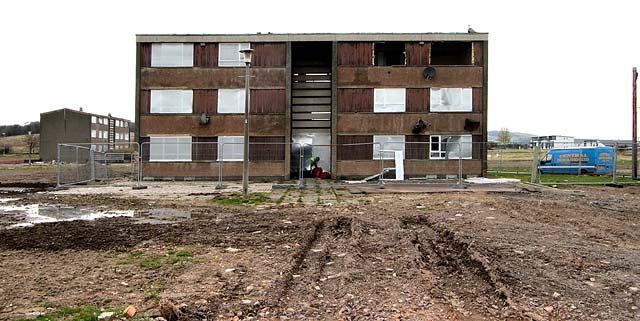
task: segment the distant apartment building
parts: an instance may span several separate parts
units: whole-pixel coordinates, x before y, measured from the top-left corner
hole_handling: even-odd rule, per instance
[[[109,114],[107,116],[83,112],[82,109],[78,110],[74,110],[65,108],[40,114],[40,153],[42,161],[51,161],[57,159],[57,144],[64,143],[83,143],[97,151],[103,152],[109,150],[126,148],[126,143],[130,142],[129,120],[122,118],[113,117]]]
[[[249,163],[251,177],[286,177],[296,174],[300,146],[306,144],[312,155],[320,157],[320,166],[336,177],[364,177],[380,171],[380,156],[398,164],[393,152],[401,152],[405,177],[457,174],[460,158],[464,175],[483,175],[486,171],[487,112],[488,33],[417,33],[395,34],[366,33],[362,34],[261,34],[225,35],[137,35],[136,119],[138,139],[142,147],[144,177],[204,178],[218,175],[219,162],[224,162],[224,177],[240,177],[242,172],[245,65],[239,50],[252,48],[250,107],[250,134]],[[423,120],[425,126],[415,130]]]
[[[537,147],[544,149],[560,148],[564,148],[573,147],[575,144],[575,138],[571,136],[551,135],[549,136],[536,136],[530,138],[530,145],[532,148]]]

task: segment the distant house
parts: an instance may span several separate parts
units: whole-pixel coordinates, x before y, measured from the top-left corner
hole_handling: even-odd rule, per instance
[[[42,161],[51,161],[56,159],[57,155],[57,144],[64,143],[81,143],[92,144],[90,147],[97,151],[106,151],[110,149],[126,148],[122,143],[128,143],[132,138],[129,131],[129,120],[123,118],[119,118],[89,113],[65,108],[40,114],[40,153]],[[118,143],[122,145],[114,145]]]
[[[572,136],[568,136],[553,135],[549,136],[535,136],[530,138],[530,147],[534,148],[535,147],[539,147],[543,149],[562,148],[571,147],[575,145],[575,138]]]

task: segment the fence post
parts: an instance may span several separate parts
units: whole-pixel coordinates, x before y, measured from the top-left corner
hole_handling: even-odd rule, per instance
[[[218,183],[215,187],[215,189],[223,189],[226,187],[223,183],[222,177],[223,173],[223,169],[224,147],[224,143],[218,143],[218,151],[220,155],[218,158],[219,169],[217,170],[219,171],[218,176]]]
[[[539,174],[538,169],[539,161],[538,163],[539,153],[539,148],[540,147],[536,146],[534,148],[531,168],[532,166],[531,173],[531,183],[539,183]]]
[[[613,185],[617,185],[617,159],[618,147],[618,143],[615,143],[614,146],[613,165],[613,170],[612,183]]]
[[[300,189],[303,185],[303,163],[304,159],[303,146],[302,144],[297,144],[300,146],[299,149],[299,173],[298,186]]]
[[[89,157],[90,167],[91,176],[90,180],[93,181],[95,180],[95,156],[94,151],[90,149],[90,153]],[[77,151],[77,146],[76,149]]]
[[[379,146],[379,150],[380,168],[380,173],[378,181],[378,188],[382,189],[383,187],[384,189],[384,183],[383,179],[384,171],[384,161],[383,154],[384,146],[384,142],[378,142]]]
[[[61,167],[61,159],[60,144],[57,144],[57,169],[56,167],[57,173],[57,188],[60,188],[61,184],[60,185]]]
[[[462,150],[461,145],[462,147],[462,141],[458,141],[458,147],[459,151],[458,160],[458,179],[456,185],[456,187],[460,188],[464,187],[464,185],[462,181]]]

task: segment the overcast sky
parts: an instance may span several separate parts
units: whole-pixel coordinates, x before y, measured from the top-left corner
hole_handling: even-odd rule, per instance
[[[631,139],[631,68],[640,65],[640,41],[638,23],[640,2],[630,1],[415,1],[334,1],[326,0],[314,2],[300,1],[60,1],[4,1],[0,7],[0,32],[2,43],[0,53],[1,125],[39,120],[39,113],[55,109],[83,107],[86,111],[134,119],[135,57],[135,34],[169,33],[174,34],[226,33],[387,32],[466,32],[468,24],[480,32],[489,32],[489,130],[506,127],[511,130],[541,135],[558,134],[589,138],[608,138]]]

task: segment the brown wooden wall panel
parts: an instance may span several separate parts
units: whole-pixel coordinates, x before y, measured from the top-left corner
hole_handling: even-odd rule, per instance
[[[192,161],[217,161],[218,145],[218,141],[217,137],[197,137],[192,137]]]
[[[338,61],[338,65],[349,66],[371,66],[373,63],[373,42],[340,42],[337,49]]]
[[[141,150],[141,156],[143,161],[149,161],[150,155],[150,151],[149,146],[150,138],[148,137],[139,137],[139,142]]]
[[[406,91],[406,112],[428,112],[429,108],[430,100],[429,101],[430,93],[430,88],[407,88]]]
[[[405,177],[415,177],[427,175],[445,175],[449,174],[453,175],[458,173],[458,160],[411,160],[407,159],[404,162]],[[336,175],[339,177],[366,177],[380,172],[380,162],[376,160],[343,160],[336,162]],[[482,163],[480,160],[462,160],[463,171],[463,175],[480,175]],[[394,167],[393,161],[385,161],[384,167]]]
[[[217,110],[217,90],[211,89],[206,89],[202,90],[193,90],[193,113],[198,114],[206,113],[210,115],[216,114]]]
[[[243,115],[212,115],[208,124],[204,125],[200,124],[200,115],[195,114],[179,115],[174,114],[170,115],[152,114],[140,115],[140,136],[149,136],[161,134],[170,135],[213,136],[243,136]],[[268,114],[266,115],[250,115],[250,133],[262,136],[285,136],[286,115],[278,115]]]
[[[218,47],[217,43],[205,43],[201,44],[197,43],[194,46],[194,67],[217,67],[218,63]]]
[[[479,87],[476,87],[472,88],[472,108],[473,112],[481,113],[483,110],[483,88]]]
[[[474,42],[472,43],[473,49],[473,56],[474,60],[473,64],[477,66],[484,66],[483,46],[483,42]]]
[[[427,42],[423,42],[421,45],[419,42],[405,42],[406,60],[406,66],[424,66],[429,65],[430,49],[431,43]]]
[[[373,112],[374,108],[374,104],[373,100],[374,96],[374,90],[371,88],[359,88],[353,89],[349,88],[341,89],[343,88],[337,90],[337,98],[338,112]]]
[[[142,164],[143,170],[143,177],[166,177],[183,178],[187,177],[191,178],[214,179],[218,179],[219,167],[218,162],[145,162]],[[284,162],[280,161],[254,162],[250,161],[249,170],[252,179],[262,177],[274,177],[281,178],[289,175]],[[225,162],[223,166],[223,178],[228,179],[239,179],[242,175],[242,162]]]
[[[257,137],[250,137],[249,158],[252,161],[285,161],[285,136],[274,136],[270,137],[264,136],[259,136]]]
[[[405,138],[405,159],[428,159],[429,147],[429,136],[425,135],[406,135]]]
[[[337,160],[367,160],[372,159],[373,155],[373,136],[369,135],[338,135],[337,138],[337,144],[340,145],[336,147],[337,149]],[[345,146],[342,144],[364,144],[360,145]]]
[[[482,135],[473,135],[472,138],[472,159],[481,159],[482,152],[483,148],[486,143],[483,143]]]
[[[483,68],[475,66],[436,66],[436,76],[431,80],[426,80],[423,75],[424,67],[411,67],[407,66],[402,68],[394,67],[377,67],[373,68],[359,67],[338,67],[338,87],[364,87],[368,88],[385,87],[415,88],[436,87],[483,87]]]
[[[139,104],[140,114],[146,114],[150,113],[150,91],[148,90],[140,90],[139,97]]]
[[[253,43],[251,44],[253,51],[252,62],[251,66],[260,68],[263,67],[277,67],[282,68],[286,67],[286,43]]]
[[[381,134],[396,135],[412,135],[411,130],[417,121],[421,118],[430,124],[422,134],[481,134],[483,126],[481,113],[432,113],[410,114],[406,113],[398,114],[368,113],[360,113],[356,114],[346,113],[338,114],[337,121],[337,131],[338,135],[342,134],[365,135]],[[465,119],[481,122],[479,127],[472,132],[464,131]]]
[[[252,114],[284,113],[286,112],[286,93],[284,89],[260,89],[258,90],[251,90],[250,93],[251,96],[250,101],[250,109]]]
[[[144,43],[140,44],[140,67],[150,67],[151,65],[151,43]]]
[[[187,89],[216,89],[223,88],[227,89],[240,88],[244,88],[244,68],[144,68],[141,70],[140,83],[140,89],[184,88]],[[286,68],[256,68],[252,70],[251,88],[276,89],[274,88],[284,89],[286,82]]]

